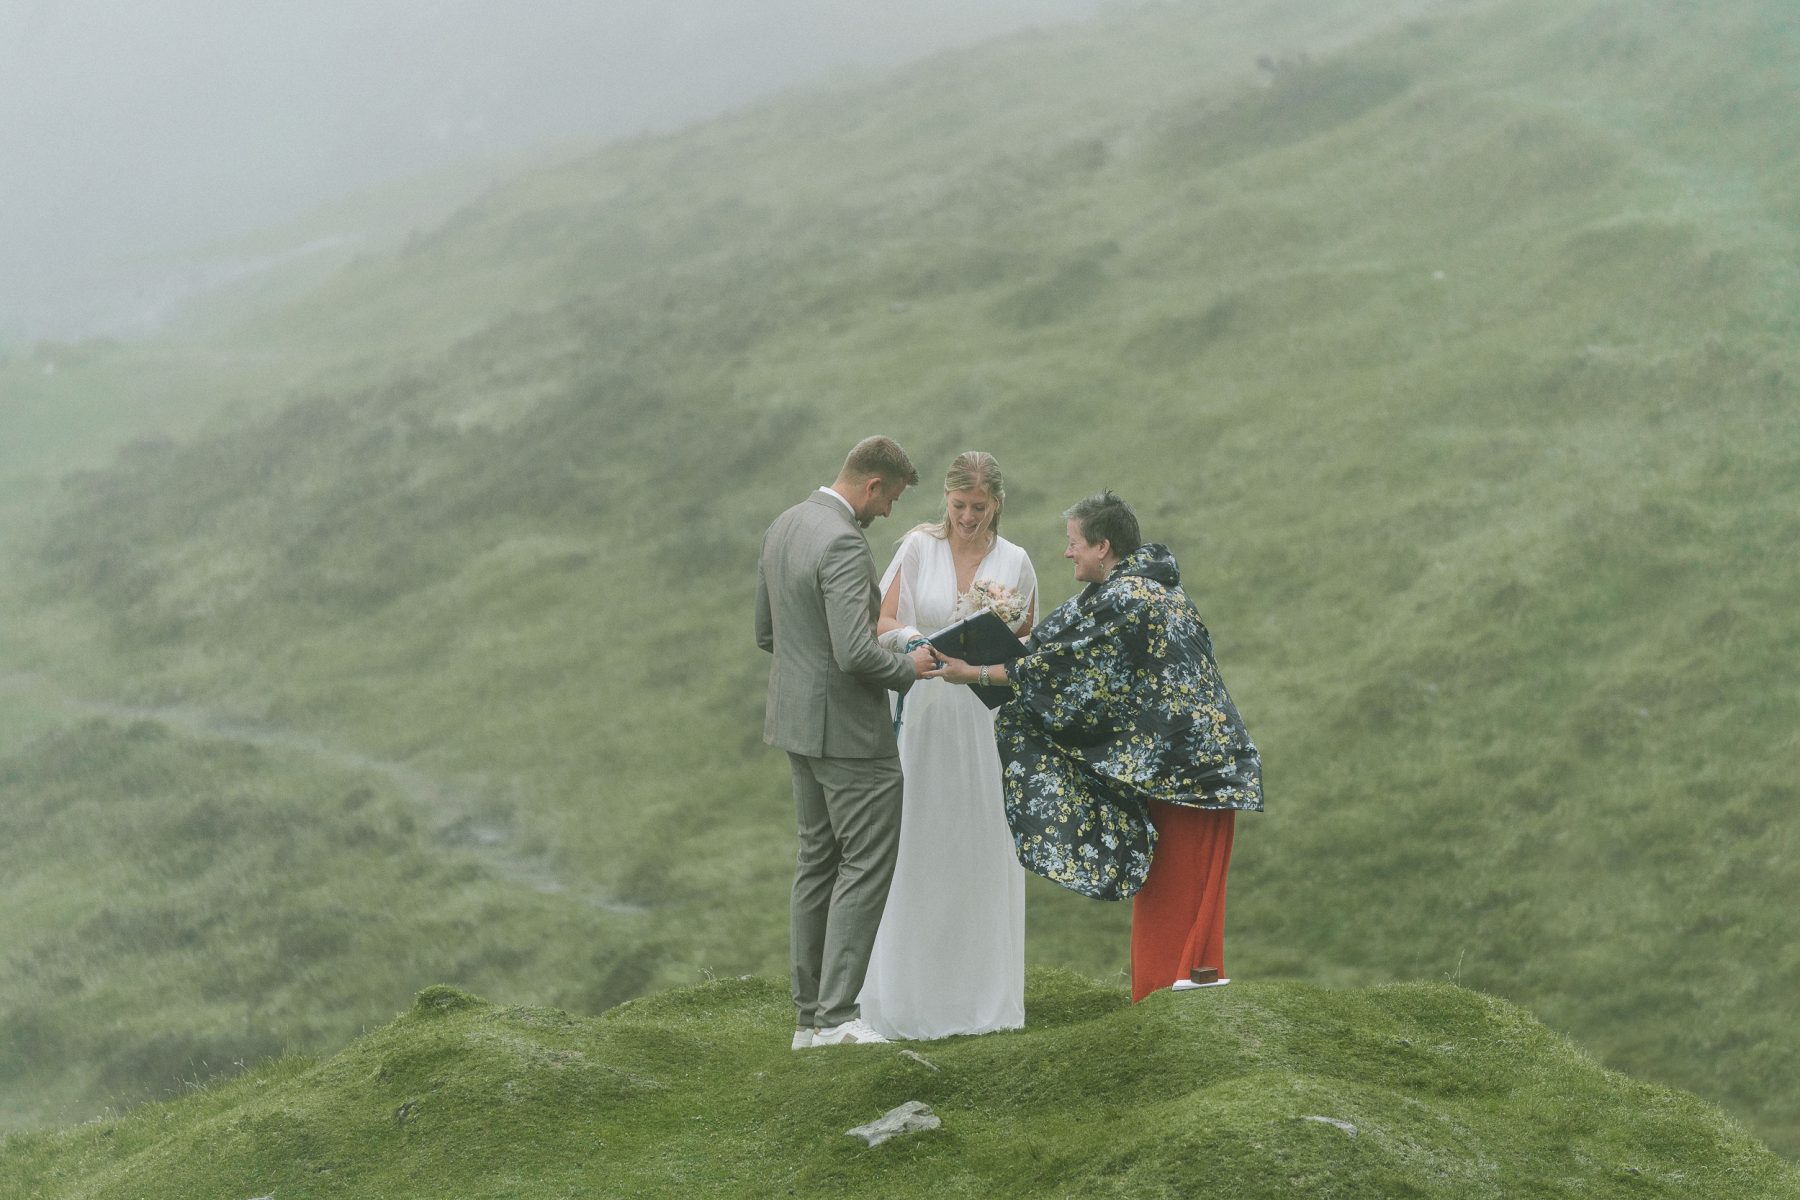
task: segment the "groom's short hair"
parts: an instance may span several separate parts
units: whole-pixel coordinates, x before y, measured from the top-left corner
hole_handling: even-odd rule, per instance
[[[919,478],[917,470],[905,451],[892,438],[876,435],[861,440],[850,452],[841,471],[841,477],[858,482],[872,478],[881,478],[889,490],[902,485],[917,485]]]
[[[1084,539],[1092,546],[1107,540],[1113,554],[1123,558],[1139,548],[1142,543],[1138,520],[1132,507],[1117,495],[1108,490],[1079,501],[1064,513],[1064,519],[1078,521]]]

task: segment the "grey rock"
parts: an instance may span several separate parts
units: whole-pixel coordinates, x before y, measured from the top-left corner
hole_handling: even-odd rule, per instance
[[[938,1129],[942,1123],[927,1105],[918,1101],[909,1101],[872,1122],[846,1131],[846,1135],[859,1138],[870,1147],[877,1146],[894,1137]]]

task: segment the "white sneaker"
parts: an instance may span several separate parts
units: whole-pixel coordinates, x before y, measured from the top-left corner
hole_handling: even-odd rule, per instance
[[[875,1043],[888,1044],[889,1040],[860,1018],[856,1018],[836,1026],[819,1028],[813,1036],[811,1044],[815,1046],[826,1045]]]
[[[1182,991],[1223,986],[1231,982],[1230,978],[1221,978],[1207,983],[1196,983],[1190,979],[1178,980],[1171,985],[1173,991]]]
[[[815,1031],[809,1027],[798,1027],[794,1032],[791,1050],[798,1050],[811,1047],[814,1043]]]

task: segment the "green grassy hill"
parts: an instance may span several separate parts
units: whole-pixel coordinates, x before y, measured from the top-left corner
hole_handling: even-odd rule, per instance
[[[222,332],[0,365],[9,437],[0,448],[0,956],[0,1120],[65,1122],[290,1048],[329,1053],[431,982],[586,1014],[711,973],[780,973],[792,848],[785,762],[759,744],[765,663],[750,639],[751,578],[760,530],[869,431],[895,434],[933,477],[958,449],[992,449],[1008,471],[1007,533],[1034,553],[1051,602],[1067,596],[1057,513],[1083,493],[1117,487],[1180,560],[1266,764],[1271,811],[1240,826],[1228,945],[1233,975],[1337,987],[1448,979],[1525,1005],[1615,1068],[1714,1099],[1787,1154],[1800,1153],[1800,959],[1791,598],[1800,584],[1800,148],[1790,115],[1800,34],[1786,3],[1318,3],[1166,4],[935,59],[874,86],[786,97],[673,136],[636,140],[517,179],[390,253],[370,254],[295,304],[254,307]],[[1033,889],[1030,957],[1107,978],[1124,966],[1127,911]],[[876,543],[935,513],[931,485],[907,497]]]
[[[287,1058],[227,1084],[66,1133],[19,1136],[0,1144],[0,1197],[151,1200],[212,1196],[543,1198],[565,1196],[1144,1196],[1444,1198],[1703,1196],[1763,1200],[1800,1196],[1800,1175],[1708,1103],[1606,1071],[1515,1006],[1447,985],[1409,984],[1338,993],[1295,984],[1251,984],[1129,1005],[1122,993],[1060,972],[1033,975],[1026,1031],[924,1045],[788,1050],[786,989],[753,977],[668,992],[589,1019],[543,1008],[493,1006],[449,987],[426,990],[407,1014],[323,1062]],[[870,1148],[845,1133],[911,1100],[929,1104],[942,1126]]]

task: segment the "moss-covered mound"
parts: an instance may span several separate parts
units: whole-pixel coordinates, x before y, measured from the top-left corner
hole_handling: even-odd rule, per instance
[[[328,1197],[499,1197],[765,1195],[951,1196],[1486,1197],[1800,1197],[1800,1175],[1705,1101],[1608,1072],[1514,1005],[1449,985],[1404,985],[1351,991],[1246,983],[1129,1005],[1123,993],[1064,972],[1033,972],[1026,1031],[943,1042],[789,1051],[785,992],[767,979],[728,980],[628,1003],[594,1020],[545,1009],[494,1006],[451,988],[430,988],[403,1017],[320,1063],[289,1059],[190,1097],[70,1132],[15,1137],[0,1145],[0,1195],[52,1198]],[[912,1099],[931,1105],[943,1127],[869,1148],[846,1131]]]

